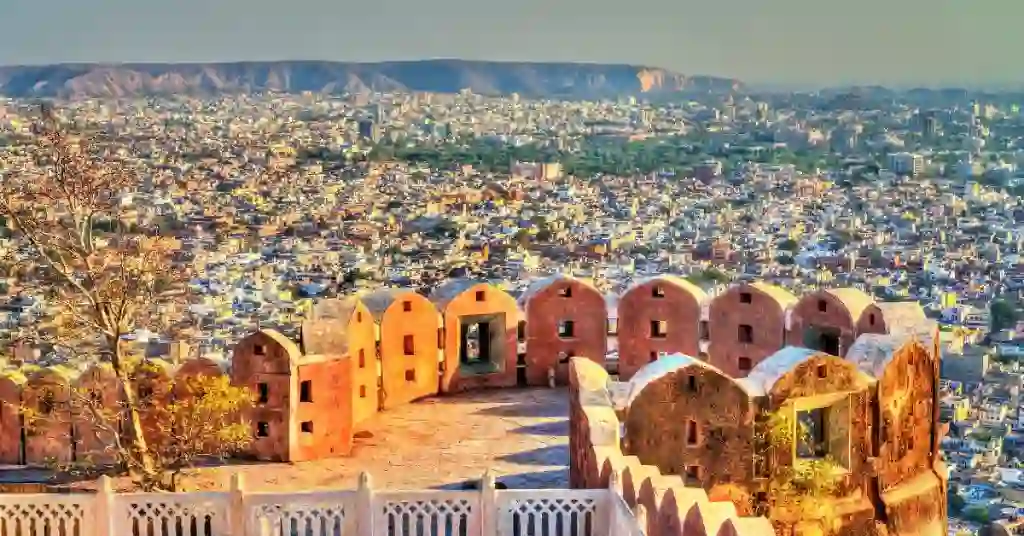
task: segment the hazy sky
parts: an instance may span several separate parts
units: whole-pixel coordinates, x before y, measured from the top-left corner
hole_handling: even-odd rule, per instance
[[[554,60],[639,63],[666,67],[690,74],[713,74],[737,77],[752,82],[832,84],[849,82],[903,84],[1024,82],[1024,65],[1018,57],[1024,49],[1024,0],[503,0],[165,0],[0,0],[0,65],[76,61],[217,61],[279,59],[319,59],[365,61],[443,57],[506,60]]]

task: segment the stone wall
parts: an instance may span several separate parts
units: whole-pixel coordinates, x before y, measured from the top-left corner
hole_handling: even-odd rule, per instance
[[[598,488],[611,487],[621,494],[628,505],[638,510],[643,510],[648,536],[714,536],[727,534],[737,536],[764,536],[774,534],[772,526],[765,517],[742,517],[730,501],[713,501],[701,487],[689,487],[679,476],[663,475],[656,467],[643,464],[637,457],[624,455],[620,445],[620,426],[608,389],[609,376],[603,368],[584,358],[573,358],[570,362],[570,483],[575,488]]]
[[[352,439],[323,438],[319,444],[297,450],[296,441],[310,440],[300,434],[300,410],[323,420],[322,412],[345,411],[339,429],[356,429],[376,412],[434,394],[476,389],[545,384],[552,371],[558,384],[570,381],[565,359],[583,355],[601,369],[608,344],[606,303],[594,287],[570,277],[556,276],[536,283],[517,303],[509,293],[491,284],[469,280],[452,280],[445,290],[425,298],[413,292],[397,291],[389,306],[369,308],[357,295],[343,300],[332,314],[316,318],[303,327],[303,339],[299,344],[270,329],[257,332],[237,343],[230,364],[195,358],[177,366],[156,360],[146,389],[155,404],[171,394],[161,392],[163,378],[186,373],[220,374],[229,367],[233,383],[250,388],[261,399],[247,415],[256,437],[251,454],[263,460],[285,460],[343,453]],[[621,378],[628,379],[636,370],[664,353],[683,352],[715,365],[729,376],[742,377],[764,358],[799,336],[787,333],[787,322],[797,329],[829,322],[847,338],[857,324],[884,331],[892,322],[861,292],[856,307],[849,304],[857,291],[829,293],[825,312],[836,312],[835,318],[821,314],[817,299],[800,300],[780,287],[759,283],[737,285],[716,296],[707,296],[702,290],[675,276],[661,276],[643,281],[626,291],[619,302],[618,328]],[[34,435],[22,440],[22,427],[13,408],[24,399],[22,383],[7,381],[0,390],[0,460],[23,460],[24,443],[30,443],[28,462],[37,461],[44,453],[75,458],[75,452]],[[300,402],[299,365],[309,359],[345,362],[345,375],[333,369],[327,383],[345,391],[336,405],[319,409],[323,396],[312,402]],[[492,370],[461,362],[460,353],[462,324],[466,322],[489,322],[495,335],[490,344],[497,351]],[[518,363],[520,322],[525,323],[525,363]],[[573,336],[560,336],[557,325],[566,320],[574,321]],[[750,326],[750,342],[740,342],[742,326]],[[316,345],[306,332],[321,327]],[[701,459],[697,466],[717,463],[712,458]],[[311,378],[317,391],[323,388],[318,378]],[[862,311],[855,323],[853,309]]]

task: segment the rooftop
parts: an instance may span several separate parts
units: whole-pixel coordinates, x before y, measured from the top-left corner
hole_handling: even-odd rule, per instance
[[[366,423],[364,433],[357,433],[352,456],[293,464],[263,463],[204,469],[195,482],[200,489],[224,488],[230,480],[226,473],[243,472],[247,489],[255,491],[281,491],[356,488],[359,473],[365,471],[373,475],[375,485],[392,489],[412,489],[454,487],[468,480],[478,480],[489,468],[498,481],[513,489],[568,488],[568,396],[565,389],[533,389],[485,391],[425,399],[379,413]]]

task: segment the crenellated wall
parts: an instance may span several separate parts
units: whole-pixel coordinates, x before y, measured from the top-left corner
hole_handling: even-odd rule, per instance
[[[175,366],[158,360],[150,362],[146,391],[155,403],[169,394],[161,392],[161,379],[184,373],[229,374],[235,384],[249,387],[259,400],[247,416],[255,429],[251,455],[264,460],[299,460],[348,454],[352,433],[374,413],[427,396],[475,389],[547,384],[549,377],[559,384],[572,383],[567,362],[574,356],[585,356],[601,370],[609,344],[608,313],[603,297],[590,283],[563,275],[536,281],[518,300],[494,284],[468,279],[452,279],[425,297],[411,290],[393,289],[319,302],[312,318],[303,323],[300,340],[294,341],[271,329],[256,332],[237,343],[230,364],[197,358]],[[907,329],[902,319],[920,316],[890,313],[892,304],[876,304],[857,290],[816,291],[801,300],[779,287],[762,283],[741,283],[713,297],[677,276],[657,276],[637,283],[620,297],[618,316],[619,375],[626,380],[657,356],[677,352],[697,357],[733,377],[741,377],[789,342],[809,339],[801,331],[837,333],[837,344],[845,350],[858,335]],[[15,408],[37,402],[28,388],[45,377],[66,382],[79,381],[65,371],[56,377],[37,371],[0,378],[0,461],[38,463],[45,457],[74,459],[96,446],[81,442],[84,430],[34,430],[25,435]],[[668,453],[650,459],[682,471],[697,465],[699,482],[712,482],[718,477],[706,468],[718,464],[712,456],[695,463],[672,461]],[[753,408],[737,409],[737,424],[746,422]],[[462,333],[486,333],[470,345]],[[685,429],[667,427],[665,433],[683,434]],[[473,357],[471,353],[490,353],[490,357]],[[73,438],[82,448],[68,448]]]
[[[647,534],[651,536],[715,536],[727,534],[738,536],[763,536],[775,534],[768,518],[741,515],[729,500],[715,501],[700,487],[689,486],[678,476],[662,474],[656,466],[642,464],[638,457],[625,455],[620,447],[620,425],[608,388],[610,377],[603,368],[583,358],[570,359],[570,482],[574,488],[617,488],[627,504],[634,508],[641,504],[645,512]]]

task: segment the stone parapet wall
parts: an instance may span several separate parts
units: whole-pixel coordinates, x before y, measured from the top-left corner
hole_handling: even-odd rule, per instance
[[[765,517],[741,517],[734,506],[730,501],[713,501],[702,488],[688,487],[679,476],[664,475],[654,466],[644,465],[634,456],[626,456],[621,449],[621,426],[608,390],[610,377],[602,367],[584,358],[573,358],[570,362],[569,380],[570,398],[570,485],[575,488],[614,488],[631,508],[639,512],[648,536],[713,536],[722,535],[747,536],[766,536],[775,534],[771,524]]]

